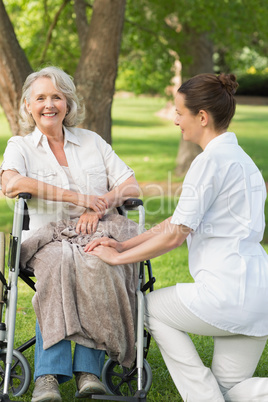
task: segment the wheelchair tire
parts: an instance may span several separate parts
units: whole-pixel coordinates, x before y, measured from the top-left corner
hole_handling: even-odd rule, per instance
[[[23,354],[18,351],[14,349],[13,352],[13,357],[10,377],[9,388],[9,395],[15,396],[19,396],[23,394],[28,390],[31,380],[31,372],[29,364],[27,360],[23,355]],[[2,349],[0,352],[0,395],[3,395],[4,379],[5,375],[6,361],[6,355],[7,349]]]
[[[119,363],[112,360],[108,359],[104,366],[102,373],[102,380],[107,389],[107,391],[113,395],[126,396],[134,396],[138,390],[137,377],[137,369],[135,365],[131,368],[122,367]],[[143,389],[147,394],[151,386],[152,382],[152,373],[151,368],[147,361],[144,358],[143,365]]]

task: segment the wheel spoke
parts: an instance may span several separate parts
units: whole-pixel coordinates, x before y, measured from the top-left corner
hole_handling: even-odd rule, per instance
[[[108,360],[104,368],[103,375],[103,380],[107,388],[113,395],[128,396],[134,396],[138,389],[138,371],[135,362],[131,368],[123,367],[116,362]],[[149,388],[151,384],[151,374],[150,367],[144,359],[143,376],[143,388]]]
[[[23,377],[25,376],[21,375],[15,373],[14,375],[12,372],[10,377],[13,379],[16,379],[21,381],[25,378]]]
[[[130,395],[134,395],[135,392],[131,382],[127,382],[129,383],[127,384],[130,391]]]
[[[9,389],[9,393],[15,396],[19,393],[24,393],[28,388],[30,381],[30,368],[27,361],[21,353],[14,350],[14,353],[12,357],[10,375],[8,387]],[[0,395],[4,394],[3,393],[4,382],[6,367],[6,350],[2,350],[0,353]]]
[[[16,370],[15,369],[19,363],[20,363],[18,359],[13,358],[14,363],[11,368],[11,372],[12,370]]]
[[[123,381],[124,375],[123,373],[119,373],[112,370],[113,371],[109,372],[109,375],[111,375],[111,377],[117,377],[122,379]]]

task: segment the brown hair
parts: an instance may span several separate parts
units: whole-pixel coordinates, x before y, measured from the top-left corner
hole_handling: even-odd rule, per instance
[[[214,121],[215,130],[227,130],[231,120],[235,113],[236,103],[234,95],[238,86],[235,75],[222,73],[217,76],[213,74],[200,74],[191,78],[183,83],[177,91],[185,95],[185,105],[194,115],[198,114],[200,110],[204,110],[209,113],[210,113]]]

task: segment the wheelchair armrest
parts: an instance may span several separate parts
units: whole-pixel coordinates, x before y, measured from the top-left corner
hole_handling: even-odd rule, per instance
[[[26,192],[23,192],[18,194],[18,198],[29,199],[31,199],[32,195],[31,194]]]
[[[126,200],[123,204],[124,209],[129,210],[135,209],[137,207],[143,205],[143,201],[141,199],[135,198],[130,198]]]

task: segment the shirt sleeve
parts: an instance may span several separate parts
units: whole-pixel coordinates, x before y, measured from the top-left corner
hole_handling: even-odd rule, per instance
[[[14,137],[8,140],[7,146],[4,153],[4,158],[3,162],[0,167],[0,188],[2,188],[2,175],[5,170],[11,170],[15,171],[24,176],[26,176],[26,168],[25,161],[22,150],[19,145],[19,138]]]
[[[111,190],[115,187],[119,186],[121,184],[131,176],[135,176],[133,170],[123,162],[108,143],[100,137],[99,138],[101,142],[101,146],[102,150],[104,163],[106,168],[109,186],[109,190]]]
[[[182,188],[182,192],[177,206],[172,216],[171,223],[179,225],[181,224],[186,226],[195,231],[202,221],[203,217],[209,209],[219,192],[219,181],[217,178],[217,165],[212,159],[203,157],[201,153],[193,162],[189,170],[186,175]]]

